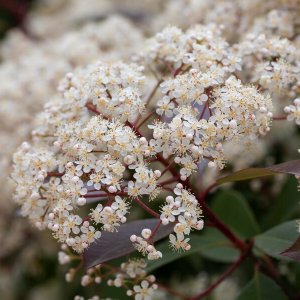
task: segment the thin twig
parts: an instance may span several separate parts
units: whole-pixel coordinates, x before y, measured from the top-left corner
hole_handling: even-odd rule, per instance
[[[161,187],[162,186],[170,184],[176,182],[178,182],[177,178],[172,177],[172,178],[166,180],[158,183]]]
[[[61,177],[66,173],[52,172],[48,172],[47,175],[47,177]]]
[[[149,238],[147,239],[153,243],[154,242],[153,240],[155,235],[159,229],[162,223],[162,222],[160,219],[158,223],[152,232]]]
[[[94,105],[91,103],[86,103],[86,105],[85,105],[88,110],[96,114],[96,115],[100,115],[100,112],[96,109],[95,105]]]
[[[162,171],[161,176],[163,176],[171,167],[174,161],[174,159],[172,159],[169,164],[170,165],[166,166],[166,168]]]
[[[188,299],[191,300],[198,300],[203,298],[211,293],[214,288],[215,288],[221,283],[238,268],[241,264],[248,256],[253,245],[253,242],[251,242],[247,247],[244,252],[240,255],[239,259],[228,268],[218,279],[218,280],[208,287],[208,288],[197,295],[190,298]]]
[[[141,123],[136,126],[137,129],[139,129],[145,122],[149,120],[149,117],[150,119],[152,115],[155,114],[155,111],[153,111],[149,113],[141,122]]]
[[[135,197],[134,200],[136,203],[140,205],[143,209],[156,218],[160,218],[160,214],[157,213],[149,207],[142,201],[137,197]]]
[[[286,120],[287,120],[287,116],[274,116],[272,119],[275,121]]]
[[[220,231],[233,243],[235,247],[242,251],[244,251],[247,246],[247,244],[234,234],[232,230],[222,221],[217,217],[213,211],[209,208],[205,202],[202,204],[202,208],[204,213],[215,226]]]

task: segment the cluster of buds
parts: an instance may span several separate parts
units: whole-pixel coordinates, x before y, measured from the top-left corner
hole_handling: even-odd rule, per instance
[[[160,251],[156,250],[154,246],[151,242],[152,235],[153,235],[151,230],[147,228],[146,228],[142,230],[141,235],[142,236],[131,235],[130,240],[133,244],[135,248],[145,256],[147,255],[148,260],[154,260],[158,259],[162,257],[162,253]]]

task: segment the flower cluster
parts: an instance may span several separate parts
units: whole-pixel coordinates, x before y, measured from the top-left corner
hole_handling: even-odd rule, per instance
[[[58,114],[55,108],[56,100],[43,117],[48,118],[49,113],[55,115],[54,122],[47,130],[48,135],[52,134],[54,138],[43,139],[43,148],[31,148],[28,144],[24,144],[14,158],[18,166],[13,175],[18,184],[16,197],[18,202],[23,204],[22,211],[24,215],[28,215],[38,226],[47,227],[54,231],[54,236],[80,252],[101,235],[90,223],[74,213],[74,208],[84,205],[90,197],[97,198],[105,196],[116,198],[109,206],[103,207],[100,203],[91,213],[91,220],[97,224],[103,224],[103,230],[114,231],[117,226],[127,221],[125,215],[128,211],[128,204],[119,196],[114,195],[127,189],[130,196],[137,196],[137,194],[150,194],[154,189],[149,187],[155,184],[157,176],[151,173],[146,188],[144,183],[140,185],[145,175],[144,158],[150,155],[147,140],[138,137],[130,127],[124,126],[121,122],[107,119],[113,117],[116,113],[113,106],[107,109],[102,105],[107,114],[88,118],[90,112],[87,106],[96,111],[99,104],[91,96],[96,88],[94,81],[96,77],[99,84],[97,88],[101,88],[106,95],[110,95],[120,101],[129,81],[138,82],[140,77],[133,65],[129,66],[122,64],[107,66],[97,64],[89,69],[80,90],[71,85],[68,90],[62,91],[65,98],[74,109],[82,107],[84,115],[77,121],[71,121],[72,115],[62,112]],[[127,166],[136,166],[137,170],[135,174],[136,182],[131,181],[127,182],[128,187],[121,183]],[[119,106],[129,107],[129,111],[134,116],[138,113],[136,103],[132,101],[127,103],[121,101]],[[36,132],[37,142],[43,136],[41,132]],[[30,191],[27,187],[30,180],[32,184]],[[117,85],[120,89],[118,94],[114,89]],[[128,116],[124,115],[123,121],[127,120]],[[95,68],[99,71],[95,76]],[[52,151],[44,150],[46,148],[52,149]],[[71,236],[72,233],[78,236]],[[123,80],[119,80],[119,75]]]
[[[152,67],[160,68],[161,65],[165,65],[172,70],[177,70],[174,76],[183,70],[191,68],[212,75],[217,74],[216,80],[222,81],[226,74],[240,68],[239,64],[240,58],[233,53],[228,43],[222,38],[220,30],[216,26],[212,25],[205,26],[197,25],[184,32],[180,29],[174,26],[169,26],[159,33],[153,38],[148,41],[148,45],[141,55],[144,59],[146,63]]]
[[[268,43],[268,38],[261,36],[255,41],[256,47],[250,47],[250,37],[237,46],[231,46],[223,37],[219,27],[215,25],[196,25],[184,31],[174,26],[168,27],[153,37],[135,58],[135,63],[118,61],[110,63],[98,61],[68,73],[58,86],[58,91],[45,106],[43,111],[35,121],[36,127],[32,132],[32,142],[23,143],[14,156],[14,169],[12,177],[16,184],[15,200],[21,205],[22,214],[30,219],[40,229],[49,228],[57,240],[77,253],[83,253],[94,242],[104,236],[103,231],[115,234],[128,220],[128,216],[138,205],[158,220],[158,227],[154,229],[142,228],[141,236],[131,235],[130,240],[135,248],[150,260],[158,259],[165,255],[156,248],[155,236],[159,228],[172,223],[173,231],[169,236],[171,248],[178,251],[190,250],[190,233],[194,230],[202,230],[204,225],[199,197],[195,196],[190,178],[198,171],[206,167],[223,169],[226,159],[225,148],[228,143],[245,144],[256,143],[259,136],[264,136],[269,132],[273,117],[273,107],[270,94],[284,92],[290,88],[296,93],[297,64],[293,45],[287,40],[273,38]],[[136,279],[127,294],[138,299],[150,299],[156,287],[153,277],[147,277],[141,270],[144,263],[131,262],[121,266],[122,272],[108,283],[117,287],[126,285],[128,278]],[[82,278],[82,286],[101,282],[102,278],[98,268],[92,268]],[[61,251],[58,258],[63,265],[71,260],[71,254]],[[242,67],[247,69],[251,84],[245,83]],[[286,111],[292,117],[297,111],[290,106]],[[69,282],[75,274],[72,268],[66,276]],[[89,40],[94,33],[90,26],[87,30]],[[259,61],[255,70],[251,66],[255,59]],[[260,65],[264,69],[269,75],[260,73]],[[156,85],[150,89],[156,79]]]
[[[202,212],[198,205],[198,202],[195,196],[185,189],[184,189],[182,184],[178,183],[174,189],[175,198],[172,196],[167,196],[166,200],[166,204],[161,208],[161,220],[164,225],[168,224],[169,222],[176,223],[174,227],[174,231],[176,235],[170,233],[170,239],[171,247],[175,250],[179,251],[184,250],[188,250],[192,247],[188,244],[189,238],[184,238],[185,235],[189,235],[192,229],[201,230],[204,224],[201,218]]]
[[[39,2],[34,5],[35,9],[30,11],[26,20],[26,25],[32,36],[43,39],[47,36],[56,37],[62,32],[68,32],[77,29],[83,24],[89,23],[113,17],[122,17],[132,21],[138,22],[141,27],[148,25],[149,30],[149,25],[142,22],[144,18],[152,17],[152,14],[156,15],[161,8],[164,0],[145,0],[142,2],[138,0],[124,0],[120,2],[119,0],[89,0],[89,5],[88,5],[80,0],[72,0],[70,3],[69,0],[44,0],[43,2]],[[123,29],[119,27],[119,31],[112,32],[111,29],[107,32],[103,32],[103,39],[109,41],[114,39],[121,32],[126,32],[127,37],[138,28],[132,25],[130,29],[125,25]],[[118,50],[122,51],[125,49],[120,49]],[[119,42],[122,44],[123,40]],[[129,40],[125,41],[126,44]]]
[[[111,232],[115,231],[120,224],[125,223],[127,219],[126,219],[125,215],[128,211],[129,207],[127,202],[124,201],[120,196],[116,196],[114,202],[112,202],[110,206],[103,207],[101,204],[98,204],[96,208],[92,211],[90,215],[92,220],[96,223],[99,224],[103,224],[103,229]]]
[[[62,15],[64,21],[60,22],[51,18],[51,22],[60,23],[60,28],[55,33],[35,38],[39,34],[32,28],[27,28],[28,36],[20,29],[15,29],[7,33],[6,38],[1,40],[0,51],[1,60],[0,71],[0,77],[3,84],[0,93],[1,106],[0,111],[0,165],[1,169],[0,182],[2,189],[2,195],[0,203],[1,218],[0,225],[0,240],[2,244],[0,255],[4,256],[19,247],[23,246],[28,233],[37,238],[40,234],[21,218],[16,217],[15,204],[12,200],[14,187],[8,179],[11,172],[12,155],[18,145],[27,138],[34,127],[33,116],[42,109],[44,103],[56,93],[58,83],[65,74],[78,67],[100,58],[105,61],[128,57],[143,39],[143,33],[129,19],[119,16],[109,16],[105,19],[95,20],[82,19],[75,27],[73,31],[64,31],[61,24],[65,21],[66,15]],[[133,93],[126,90],[125,97]],[[35,208],[31,214],[36,215]],[[43,30],[41,26],[35,30]],[[119,47],[120,42],[124,47]]]
[[[175,156],[174,161],[182,166],[180,174],[183,181],[197,169],[197,165],[204,159],[210,160],[210,166],[218,165],[222,169],[224,160],[222,144],[226,141],[234,140],[244,137],[253,141],[259,134],[265,134],[269,131],[269,127],[272,117],[272,105],[271,98],[267,95],[260,94],[254,86],[244,86],[241,81],[232,76],[226,80],[225,85],[215,87],[208,95],[204,94],[200,96],[207,103],[202,105],[200,110],[194,107],[188,106],[183,106],[176,109],[176,116],[168,123],[161,121],[149,126],[153,131],[153,144],[157,152],[162,152],[164,157]],[[207,120],[202,118],[203,116],[201,112],[206,110],[207,107],[208,113]]]
[[[298,18],[297,10],[287,9],[277,9],[272,10],[265,15],[256,19],[250,31],[253,34],[257,35],[262,33],[269,36],[273,36],[274,35],[292,39],[295,35],[295,32],[297,24],[297,16]]]
[[[81,285],[84,287],[93,284],[99,284],[102,282],[102,278],[107,278],[107,284],[118,288],[122,287],[126,287],[128,296],[132,296],[136,299],[146,300],[150,299],[157,287],[155,283],[156,278],[152,275],[147,275],[145,269],[148,265],[144,259],[130,259],[127,261],[122,263],[120,267],[114,275],[114,278],[111,278],[111,271],[112,266],[102,265],[101,264],[88,269],[85,274],[81,278]],[[59,260],[61,264],[68,264],[71,260],[71,253],[69,248],[64,244],[61,251],[59,253]],[[77,270],[72,267],[66,274],[66,281],[69,282],[73,281]],[[85,298],[77,296],[79,300]],[[132,289],[128,288],[130,284]]]
[[[127,289],[127,295],[134,297],[135,300],[151,300],[154,293],[157,288],[157,284],[155,284],[155,276],[151,275],[146,276],[146,272],[144,270],[147,265],[143,259],[139,259],[137,260],[131,260],[121,265],[121,272],[117,274],[115,280],[109,280],[108,284],[112,286],[120,287],[130,280],[132,283],[132,289]]]
[[[133,66],[126,66],[121,64],[110,66],[104,66],[101,64],[96,65],[89,72],[89,76],[87,77],[85,86],[83,88],[81,101],[87,102],[88,100],[104,115],[108,118],[121,118],[121,121],[134,121],[144,108],[144,104],[141,98],[140,99],[144,78],[140,72],[144,69]]]
[[[295,123],[300,126],[300,99],[298,98],[297,98],[293,101],[294,105],[290,105],[285,107],[284,109],[285,113],[289,114],[288,115],[287,118],[288,121],[293,121],[295,118]]]
[[[295,46],[288,39],[280,38],[276,36],[270,38],[263,34],[257,35],[253,34],[249,34],[239,46],[239,50],[244,58],[243,63],[245,64],[248,71],[251,75],[253,82],[258,82],[263,88],[267,89],[273,93],[282,93],[290,96],[294,96],[298,89],[298,81],[300,69],[299,68],[299,52]]]
[[[73,73],[68,73],[59,86],[60,93],[49,102],[37,120],[38,128],[33,131],[33,145],[24,144],[15,155],[13,178],[17,184],[15,199],[22,207],[22,214],[28,217],[40,228],[48,227],[56,238],[80,253],[101,236],[101,230],[112,232],[128,220],[129,204],[124,196],[135,200],[145,196],[150,200],[157,199],[162,191],[159,183],[161,175],[175,164],[180,165],[180,180],[184,181],[194,173],[203,160],[209,161],[208,166],[222,168],[224,164],[223,145],[224,141],[244,139],[253,140],[259,135],[269,131],[272,105],[269,96],[259,93],[255,87],[242,84],[232,73],[239,69],[239,59],[214,26],[196,26],[184,32],[175,27],[169,27],[151,39],[141,61],[151,65],[154,71],[166,77],[161,84],[160,97],[156,98],[158,120],[148,126],[152,131],[152,135],[148,136],[138,130],[135,124],[144,112],[149,101],[145,95],[147,89],[143,66],[119,62],[108,64],[99,61]],[[195,197],[179,185],[174,189],[175,201],[170,195],[162,212],[162,224],[175,221],[172,216],[176,215],[175,236],[169,235],[174,248],[189,249],[183,234],[188,235],[191,229],[202,229],[201,211]],[[163,255],[144,239],[136,238],[137,248],[153,259]],[[86,215],[79,208],[89,203],[102,201]],[[165,171],[156,167],[153,163],[157,159],[167,167]]]
[[[170,247],[175,251],[190,250],[190,232],[202,229],[204,225],[198,192],[209,182],[213,182],[227,162],[235,169],[247,167],[261,159],[280,134],[292,136],[293,131],[275,130],[272,136],[258,140],[269,132],[273,120],[288,120],[300,125],[299,36],[299,0],[208,1],[202,0],[156,0],[134,1],[125,1],[90,0],[88,6],[80,0],[66,1],[48,1],[46,11],[30,14],[26,20],[28,36],[18,30],[12,31],[0,46],[1,59],[0,76],[2,83],[0,117],[0,158],[2,193],[0,228],[0,241],[4,235],[9,236],[1,249],[0,254],[10,253],[13,246],[23,241],[26,236],[19,226],[11,225],[12,213],[3,218],[11,196],[11,186],[5,183],[10,172],[11,153],[29,134],[33,127],[31,142],[24,142],[14,155],[14,168],[12,177],[16,185],[15,200],[21,207],[21,215],[28,217],[38,229],[48,228],[62,245],[59,257],[60,264],[67,264],[87,253],[91,244],[109,234],[113,235],[134,218],[143,217],[140,207],[157,219],[158,224],[155,229],[147,225],[130,238],[133,245],[148,260],[159,259],[165,254],[156,243],[161,230],[173,227],[173,232],[169,236]],[[152,276],[146,277],[146,261],[138,260],[122,264],[120,268],[107,271],[118,275],[109,284],[118,287],[126,287],[129,296],[139,299],[152,299],[157,287]],[[102,265],[90,269],[81,278],[82,286],[106,281]],[[72,267],[66,275],[66,280],[71,281],[78,270]],[[32,115],[41,109],[47,99],[43,112],[32,123]],[[144,43],[145,36],[153,35]],[[194,184],[200,180],[200,189]]]
[[[152,20],[154,30],[159,30],[169,24],[175,24],[181,28],[187,28],[194,24],[208,24],[213,23],[222,27],[224,36],[231,41],[235,42],[247,32],[256,32],[280,35],[291,38],[297,36],[297,19],[299,11],[299,2],[296,0],[272,0],[262,1],[258,0],[248,1],[231,0],[227,1],[219,0],[212,1],[198,0],[167,0],[163,10],[157,17]]]

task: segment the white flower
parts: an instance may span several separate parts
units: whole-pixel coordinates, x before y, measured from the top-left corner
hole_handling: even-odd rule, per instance
[[[135,300],[151,300],[155,289],[156,289],[156,286],[154,285],[150,285],[150,284],[147,280],[143,280],[140,284],[141,285],[135,285],[133,288],[133,289],[135,293]]]
[[[170,234],[169,237],[170,241],[170,245],[173,250],[178,251],[180,252],[181,250],[186,251],[190,249],[190,244],[188,244],[188,243],[190,239],[188,238],[184,239],[183,235],[176,236],[172,234]]]
[[[284,109],[284,111],[288,114],[287,119],[289,121],[293,121],[295,119],[296,124],[299,125],[300,125],[300,99],[298,98],[294,100],[294,105],[286,106]]]
[[[170,117],[169,118],[173,116],[173,110],[175,106],[176,105],[172,102],[169,101],[171,100],[167,97],[165,97],[159,101],[158,102],[157,104],[158,108],[157,107],[156,111],[158,115],[163,115],[163,113],[166,117]]]

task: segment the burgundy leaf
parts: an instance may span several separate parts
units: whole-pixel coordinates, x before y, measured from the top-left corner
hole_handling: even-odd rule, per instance
[[[292,259],[298,261],[296,262],[300,262],[300,235],[298,238],[292,246],[282,252],[281,255],[286,256]]]
[[[294,161],[290,161],[283,163],[264,168],[249,168],[241,170],[238,171],[230,174],[230,175],[219,178],[216,182],[216,185],[222,184],[224,183],[240,181],[257,178],[274,175],[277,173],[282,173],[294,175],[300,175],[300,160],[292,160]]]
[[[85,268],[87,269],[97,265],[111,260],[120,257],[124,256],[136,250],[130,240],[130,236],[134,234],[139,236],[144,228],[148,228],[152,230],[158,225],[159,219],[153,219],[147,219],[134,221],[123,224],[119,227],[117,232],[102,232],[100,239],[90,245],[88,249],[83,253],[83,257]],[[154,241],[160,240],[169,234],[173,231],[174,224],[170,224],[166,226],[161,225],[156,233],[154,237]]]
[[[300,175],[300,160],[294,160],[286,162],[279,164],[275,165],[265,168],[268,170],[270,170],[276,173],[283,173],[293,175]]]

